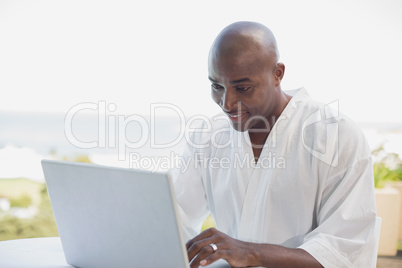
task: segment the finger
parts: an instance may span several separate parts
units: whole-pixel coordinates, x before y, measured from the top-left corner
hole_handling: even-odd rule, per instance
[[[209,251],[211,251],[208,253],[213,253],[213,249],[210,245],[211,243],[215,243],[216,242],[214,238],[215,237],[208,237],[208,238],[194,242],[187,251],[188,257],[190,261],[194,258],[197,254],[200,255],[202,250],[204,250],[205,253],[205,248]]]
[[[194,237],[195,238],[189,240],[186,244],[187,251],[190,248],[192,244],[200,240],[202,240],[214,235],[217,231],[218,232],[215,228],[208,228],[210,229],[205,230],[198,235]]]
[[[202,259],[199,263],[202,266],[206,266],[211,264],[216,261],[220,259],[223,259],[225,254],[225,250],[217,250],[217,251]]]
[[[191,263],[190,267],[192,268],[195,267],[199,267],[201,261],[213,254],[215,253],[213,248],[208,244],[209,245],[204,246],[194,258]]]

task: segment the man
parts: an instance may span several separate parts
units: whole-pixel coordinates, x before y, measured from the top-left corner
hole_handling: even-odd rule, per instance
[[[222,118],[215,118],[211,124],[207,122],[191,135],[185,155],[191,162],[186,170],[175,170],[174,180],[179,210],[185,235],[190,239],[187,244],[188,254],[192,267],[208,265],[219,259],[224,259],[234,267],[258,266],[273,267],[371,267],[375,254],[375,231],[376,213],[371,157],[365,138],[353,123],[330,105],[323,105],[312,100],[304,89],[284,93],[281,89],[281,82],[286,67],[280,61],[276,41],[271,31],[263,25],[252,22],[237,22],[226,27],[217,37],[210,50],[208,67],[212,98],[218,104],[229,119],[231,127]],[[197,229],[209,212],[213,215],[218,229],[209,229],[197,235]]]

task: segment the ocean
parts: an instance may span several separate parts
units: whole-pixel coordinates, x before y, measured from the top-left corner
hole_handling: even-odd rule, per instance
[[[130,168],[139,168],[154,171],[164,171],[174,166],[183,150],[186,142],[186,130],[190,129],[196,125],[198,121],[207,119],[201,116],[185,118],[178,116],[166,116],[160,115],[154,118],[149,115],[99,115],[95,113],[77,113],[71,116],[60,113],[44,113],[8,112],[2,111],[0,115],[0,178],[7,178],[24,177],[43,182],[43,175],[40,163],[41,159],[64,159],[73,160],[78,157],[87,156],[93,163]],[[358,123],[365,134],[372,150],[382,146],[386,152],[395,153],[402,155],[402,123]]]

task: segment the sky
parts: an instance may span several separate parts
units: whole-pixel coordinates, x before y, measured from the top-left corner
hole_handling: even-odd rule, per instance
[[[401,123],[400,111],[402,84],[402,0],[274,1],[118,1],[40,1],[0,0],[0,111],[56,112],[66,113],[77,104],[105,102],[114,105],[114,114],[150,114],[150,103],[169,103],[178,107],[187,115],[203,114],[210,116],[219,112],[219,108],[211,101],[207,69],[207,55],[212,42],[221,29],[233,22],[244,20],[259,22],[269,27],[277,38],[281,59],[287,68],[281,85],[284,90],[305,87],[313,98],[325,103],[339,100],[339,110],[356,121]]]

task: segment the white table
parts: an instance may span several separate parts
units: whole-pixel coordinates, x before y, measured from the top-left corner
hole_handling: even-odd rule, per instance
[[[74,267],[67,264],[64,255],[60,239],[59,237],[54,237],[50,238],[37,238],[14,240],[4,241],[0,242],[0,268],[23,268],[27,267],[34,268],[72,268]]]
[[[0,242],[0,268],[71,268],[75,268],[72,266],[67,264],[65,258],[60,239],[59,237],[52,237],[50,238],[37,238],[14,240],[4,241]],[[214,267],[218,268],[230,267],[225,261],[219,261],[207,267],[213,268]]]

